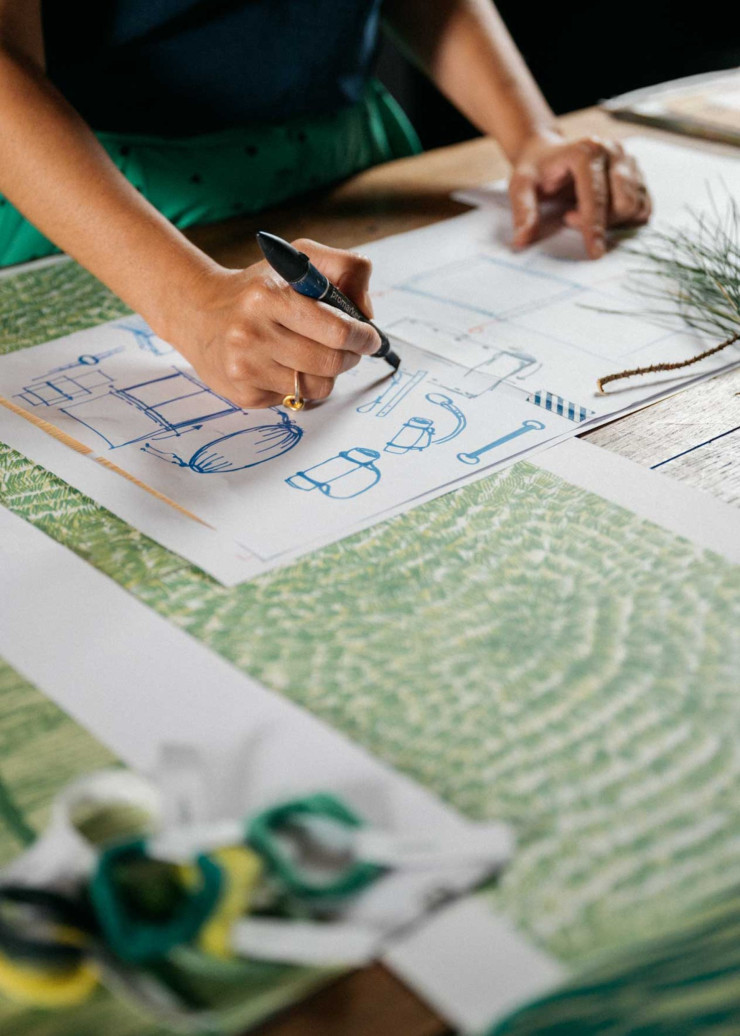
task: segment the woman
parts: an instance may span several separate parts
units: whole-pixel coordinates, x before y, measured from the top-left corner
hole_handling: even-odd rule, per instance
[[[401,111],[369,75],[381,16],[387,29],[472,123],[498,140],[513,165],[510,192],[517,247],[538,236],[538,198],[562,193],[575,199],[565,221],[581,230],[589,257],[603,255],[607,226],[645,222],[650,202],[636,164],[618,145],[590,138],[567,143],[492,4],[485,0],[139,0],[112,0],[91,5],[55,0],[0,0],[0,264],[19,262],[60,248],[72,255],[147,320],[156,333],[174,345],[211,387],[245,408],[275,405],[293,391],[295,370],[307,399],[326,398],[337,376],[379,348],[373,328],[293,293],[262,262],[239,271],[222,268],[189,242],[177,228],[258,209],[340,179],[380,161],[418,151],[416,138]],[[360,256],[308,242],[298,243],[324,272],[370,314],[369,263]]]

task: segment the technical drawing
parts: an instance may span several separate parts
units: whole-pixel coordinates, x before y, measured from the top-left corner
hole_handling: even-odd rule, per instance
[[[123,346],[97,354],[81,354],[75,361],[56,368],[34,379],[15,397],[32,406],[55,406],[72,401],[80,397],[89,396],[99,389],[108,389],[113,379],[103,371],[96,369],[101,360],[124,350]]]
[[[506,341],[506,335],[499,322],[493,322],[488,329],[486,323],[464,332],[435,323],[414,318],[402,318],[388,326],[395,336],[407,340],[437,357],[449,371],[435,374],[433,381],[443,389],[471,399],[495,390],[504,382],[510,383],[530,378],[542,366],[536,357]],[[487,330],[494,340],[487,340],[484,334]],[[503,334],[504,342],[499,341]]]
[[[394,454],[404,454],[414,451],[422,451],[433,445],[443,444],[457,437],[467,425],[467,421],[463,413],[454,403],[450,397],[440,393],[430,393],[426,395],[427,401],[448,411],[455,417],[455,425],[449,433],[440,437],[436,437],[436,426],[431,418],[415,416],[406,421],[386,445],[383,451]]]
[[[474,465],[478,464],[482,455],[531,430],[542,430],[546,427],[544,423],[539,420],[528,419],[522,422],[521,426],[511,432],[472,452],[457,454],[457,459],[462,462],[469,465]]]
[[[380,458],[380,454],[374,450],[361,447],[356,447],[338,454],[304,471],[299,472],[284,481],[293,488],[309,492],[318,488],[323,495],[336,499],[351,499],[366,492],[379,482],[381,473],[374,463]]]
[[[549,272],[527,268],[502,258],[480,252],[416,275],[397,286],[398,290],[425,298],[479,315],[500,320],[512,317],[523,311],[527,312],[578,294],[582,289],[580,284]]]
[[[121,389],[111,388],[106,395],[91,398],[60,409],[63,413],[82,424],[101,437],[113,449],[150,438],[163,438],[179,435],[206,422],[238,412],[239,408],[203,385],[194,375],[173,367],[169,373]]]
[[[427,376],[428,372],[424,371],[411,372],[400,368],[393,375],[388,385],[378,397],[356,408],[357,413],[370,413],[379,407],[374,417],[385,417],[399,404],[406,395],[410,392]]]
[[[198,474],[223,474],[251,468],[282,455],[295,447],[303,435],[303,429],[293,421],[286,413],[275,408],[271,408],[278,416],[279,420],[274,423],[244,428],[218,438],[200,447],[188,460],[175,453],[162,450],[147,442],[141,451],[183,468],[187,468]]]
[[[553,393],[539,390],[526,397],[528,402],[579,423],[592,416],[596,412]]]
[[[448,391],[471,399],[477,398],[485,393],[495,391],[502,383],[523,379],[536,371],[541,365],[534,356],[522,352],[485,346],[486,357],[475,366],[465,369],[456,364],[457,370],[451,372],[451,376],[442,375],[435,378],[435,382]]]
[[[116,326],[130,332],[133,336],[139,349],[158,357],[168,355],[176,351],[167,343],[157,337],[142,318],[135,316]]]

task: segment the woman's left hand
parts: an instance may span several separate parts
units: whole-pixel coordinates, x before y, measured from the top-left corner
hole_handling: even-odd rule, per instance
[[[651,212],[650,196],[636,161],[616,142],[589,136],[570,142],[554,130],[530,138],[521,150],[514,165],[509,187],[514,224],[514,247],[521,248],[538,238],[540,223],[539,203],[544,199],[560,199],[566,206],[564,223],[581,231],[589,258],[596,259],[606,252],[606,228],[646,224]]]

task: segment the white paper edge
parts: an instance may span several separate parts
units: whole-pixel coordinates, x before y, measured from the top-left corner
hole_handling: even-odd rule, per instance
[[[253,563],[247,552],[216,531],[195,521],[138,485],[66,445],[25,418],[0,405],[0,440],[32,461],[61,478],[144,534],[203,570],[225,586],[232,586],[252,577]]]
[[[437,832],[440,838],[453,838],[469,823],[427,789],[389,767],[297,705],[257,683],[128,594],[114,582],[30,524],[0,506],[0,575],[8,606],[0,610],[0,655],[130,766],[150,773],[156,766],[162,742],[195,746],[221,792],[223,808],[248,813],[286,797],[312,790],[341,788],[343,795],[371,822],[411,834]],[[399,943],[399,957],[387,961],[425,995],[425,958],[433,969],[441,953],[461,958],[459,926],[439,931],[440,915],[432,915],[434,940],[424,949],[425,918]],[[434,994],[449,1019],[464,1026],[471,1017],[488,1017],[491,996],[486,982],[471,1001],[470,988],[460,986],[460,975],[451,973]],[[475,955],[495,959],[501,925],[485,926],[486,904],[476,901],[472,907],[483,942],[477,944]],[[405,890],[416,876],[404,873],[383,879],[370,892],[391,902],[394,880]],[[479,871],[456,871],[460,892],[481,878]],[[560,975],[560,966],[544,954],[541,970]],[[248,788],[248,794],[236,805],[233,800],[236,786]],[[348,917],[361,924],[361,901]],[[526,953],[527,937],[516,934],[520,953]],[[527,996],[540,992],[540,972],[535,982]]]
[[[523,938],[510,921],[495,913],[482,897],[469,896],[440,911],[406,939],[398,942],[385,954],[383,961],[398,976],[456,1028],[467,1033],[480,1033],[513,1011],[557,986],[565,976],[565,969],[551,957]]]

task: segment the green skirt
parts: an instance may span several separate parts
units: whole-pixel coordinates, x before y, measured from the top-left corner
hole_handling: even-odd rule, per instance
[[[297,119],[278,125],[258,125],[185,138],[170,138],[101,132],[96,136],[121,172],[160,211],[179,228],[218,221],[241,214],[253,213],[337,182],[371,166],[420,152],[419,140],[401,108],[377,81],[370,82],[360,103],[331,114]],[[60,251],[8,202],[0,196],[0,266],[7,266],[54,254]]]

